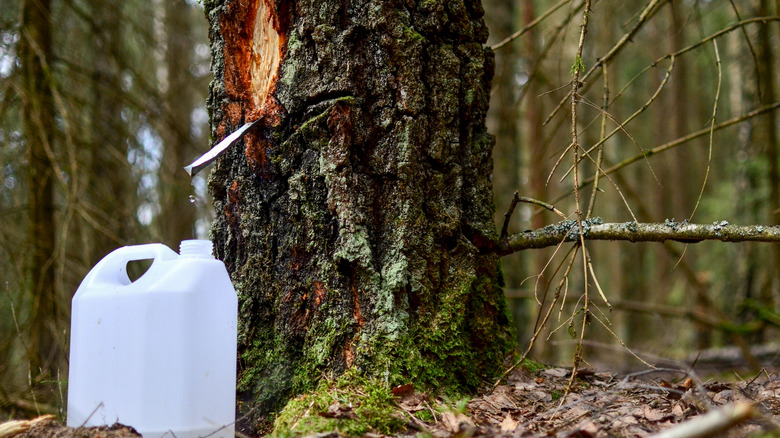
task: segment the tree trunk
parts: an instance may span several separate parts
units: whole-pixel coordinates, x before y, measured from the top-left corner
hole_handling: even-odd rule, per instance
[[[96,2],[92,7],[92,16],[98,30],[94,35],[94,50],[98,55],[93,58],[92,103],[91,107],[92,133],[89,155],[88,185],[86,209],[91,218],[86,229],[89,229],[89,246],[83,249],[87,252],[88,266],[92,266],[118,246],[129,244],[134,236],[138,234],[136,184],[131,173],[131,166],[128,161],[129,139],[130,134],[122,114],[126,104],[122,90],[122,82],[119,61],[123,55],[122,46],[122,28],[121,5],[108,2]]]
[[[55,278],[55,240],[54,203],[53,136],[55,109],[52,95],[50,69],[53,57],[51,29],[51,7],[49,0],[24,1],[22,16],[21,37],[19,52],[22,65],[22,90],[23,112],[28,162],[30,226],[28,236],[30,254],[28,272],[32,295],[32,306],[30,318],[30,338],[28,356],[31,376],[56,376],[54,362],[60,353],[56,339],[58,331],[57,318],[61,313],[58,305]]]
[[[182,167],[192,156],[195,149],[190,131],[190,118],[196,104],[192,88],[187,85],[195,81],[190,72],[194,42],[190,31],[189,6],[185,0],[163,1],[166,50],[164,66],[167,80],[160,86],[165,106],[165,116],[160,125],[160,131],[164,147],[159,171],[160,213],[157,220],[157,225],[163,242],[175,249],[182,240],[194,238],[194,229],[196,209],[190,199],[195,191],[183,172]]]
[[[496,240],[491,189],[493,139],[484,128],[494,55],[482,46],[488,35],[479,1],[298,1],[245,0],[204,2],[210,20],[214,77],[209,102],[212,136],[217,141],[251,119],[263,119],[216,164],[210,183],[218,215],[212,230],[217,254],[226,263],[240,297],[240,391],[254,421],[296,392],[308,389],[323,375],[338,375],[351,366],[395,384],[473,389],[496,370],[513,342],[504,297],[498,285],[497,256],[487,250]]]
[[[517,76],[520,75],[517,43],[511,43],[495,52],[495,71],[488,115],[486,121],[490,132],[495,134],[496,141],[493,150],[494,165],[493,178],[493,190],[498,210],[494,216],[497,223],[502,223],[512,193],[520,189],[521,173],[521,138],[518,120],[517,100],[521,90],[517,85]],[[504,0],[483,0],[486,13],[485,22],[493,32],[488,43],[497,43],[515,31],[518,26],[518,5]],[[518,287],[528,275],[528,268],[525,258],[511,257],[501,260],[501,268],[505,284],[509,289]],[[508,305],[513,318],[518,339],[526,339],[531,335],[524,333],[531,325],[529,321],[530,316],[526,298],[509,298]],[[510,219],[510,229],[518,229],[524,225],[519,214]]]
[[[770,216],[768,224],[780,225],[780,143],[777,130],[778,125],[776,112],[769,112],[763,119],[762,127],[763,133],[759,134],[766,144],[766,152],[769,163],[768,175]],[[775,102],[776,98],[775,83],[776,73],[774,64],[776,57],[772,44],[773,30],[778,28],[767,23],[760,27],[758,33],[758,50],[760,58],[758,63],[759,83],[759,98],[762,104]],[[761,292],[759,298],[767,308],[777,308],[776,304],[777,298],[780,293],[780,270],[775,269],[768,287]],[[772,8],[767,0],[760,2],[758,14],[770,14]],[[780,267],[780,245],[776,245],[773,249],[774,265]],[[780,5],[776,1],[776,8],[775,13],[780,13],[777,9]]]
[[[525,188],[518,184],[517,190],[524,189],[535,199],[548,199],[549,192],[546,182],[547,172],[549,172],[549,163],[546,162],[549,157],[549,151],[545,152],[545,140],[542,129],[544,106],[538,96],[545,91],[543,83],[546,79],[540,76],[531,77],[539,63],[543,62],[544,57],[540,52],[541,45],[538,29],[530,29],[523,38],[522,52],[527,66],[528,82],[524,85],[528,88],[524,97],[524,102],[519,102],[523,109],[517,113],[522,114],[521,119],[525,126],[527,162],[525,166],[528,184]],[[549,252],[539,251],[529,259],[529,272],[523,276],[520,285],[530,275],[543,274],[546,265],[551,256]],[[538,354],[541,360],[551,359],[557,361],[556,348],[550,348],[544,343],[539,343],[534,348],[534,354]],[[537,16],[533,0],[525,0],[523,7],[523,26],[530,24]],[[544,215],[532,215],[530,227],[535,229],[544,226]],[[529,319],[533,321],[534,316],[540,315],[543,310],[543,306],[539,306]],[[521,229],[527,229],[529,224],[525,223]],[[528,327],[532,330],[534,324],[529,322]],[[521,339],[530,339],[530,336],[525,336]],[[536,304],[532,300],[531,307]],[[549,327],[544,333],[549,333]]]

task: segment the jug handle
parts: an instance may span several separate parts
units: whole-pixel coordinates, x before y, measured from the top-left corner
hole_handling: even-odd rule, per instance
[[[127,246],[116,249],[107,255],[90,271],[81,284],[80,288],[102,285],[129,285],[131,282],[127,274],[127,263],[131,261],[140,260],[153,259],[152,265],[149,270],[160,260],[169,260],[177,258],[178,254],[164,244],[157,243],[139,245]]]

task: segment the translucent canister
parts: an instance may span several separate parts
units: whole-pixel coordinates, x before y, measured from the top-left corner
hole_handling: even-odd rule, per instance
[[[146,438],[165,437],[234,437],[237,327],[237,297],[223,263],[213,257],[211,241],[206,240],[182,241],[180,255],[161,243],[122,247],[107,255],[88,273],[75,294],[72,304],[67,423],[71,427],[109,425],[117,422],[134,427]],[[138,279],[131,282],[125,270],[129,261],[152,259],[151,267]]]

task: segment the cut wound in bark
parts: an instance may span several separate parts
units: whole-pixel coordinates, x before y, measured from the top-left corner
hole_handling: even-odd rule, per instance
[[[275,24],[276,18],[273,5],[267,0],[259,0],[254,25],[250,66],[252,90],[252,95],[255,107],[262,107],[268,95],[276,81],[277,72],[281,58],[283,40],[278,32],[278,23]]]
[[[274,88],[284,48],[284,37],[281,31],[281,24],[274,2],[270,0],[247,0],[230,2],[227,6],[227,11],[220,19],[220,31],[224,39],[223,51],[224,67],[224,85],[226,93],[230,97],[232,106],[228,111],[231,124],[237,125],[241,116],[251,119],[255,119],[260,116],[266,104],[266,100]],[[235,106],[236,101],[240,102],[239,107]]]

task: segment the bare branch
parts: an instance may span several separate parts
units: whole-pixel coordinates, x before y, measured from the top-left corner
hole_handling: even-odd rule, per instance
[[[675,63],[675,58],[672,57],[664,78],[656,89],[653,95],[636,111],[623,122],[618,122],[614,118],[610,117],[617,125],[612,131],[584,152],[584,155],[588,155],[598,147],[602,145],[619,131],[623,131],[641,151],[643,156],[648,156],[646,152],[625,128],[631,121],[651,106],[660,93],[664,88],[671,76]],[[567,177],[572,170],[572,167],[562,176],[561,181]],[[648,166],[656,181],[658,180],[648,162]],[[608,112],[602,114],[609,116]]]
[[[574,385],[574,377],[582,361],[583,343],[586,327],[590,316],[587,271],[588,257],[584,239],[583,214],[580,206],[579,179],[579,160],[580,146],[578,141],[577,120],[577,109],[578,97],[577,90],[580,85],[580,76],[584,66],[582,58],[585,37],[591,9],[591,0],[585,0],[580,37],[574,65],[572,69],[571,102],[571,132],[573,148],[573,156],[574,178],[573,182],[576,208],[576,222],[580,236],[579,243],[582,249],[582,253],[584,284],[584,301],[582,311],[582,323],[578,341],[576,345],[572,374],[566,387],[560,404],[561,406]],[[574,314],[570,324],[574,325]]]
[[[614,223],[603,223],[600,218],[582,221],[583,228],[582,239],[587,240],[600,240],[642,242],[654,242],[677,241],[685,243],[695,243],[705,240],[717,240],[725,242],[745,242],[750,241],[780,243],[780,226],[772,226],[752,225],[748,226],[730,225],[725,221],[716,222],[710,225],[668,221],[664,223],[638,223],[634,222]],[[539,229],[510,235],[507,239],[499,243],[497,251],[501,256],[528,249],[536,249],[558,245],[563,241],[575,242],[580,240],[580,233],[575,221],[569,220],[546,226]]]
[[[652,15],[658,10],[657,6],[661,3],[660,0],[651,0],[644,8],[635,26],[627,33],[611,48],[607,54],[597,60],[596,64],[589,69],[579,80],[584,83],[593,72],[600,68],[603,63],[608,62],[621,51]],[[572,95],[568,94],[557,106],[543,123],[545,127],[563,105]]]
[[[501,230],[500,239],[503,241],[508,235],[508,229],[511,218],[518,203],[522,202],[524,203],[528,203],[540,206],[558,215],[561,219],[566,220],[566,216],[554,206],[545,202],[531,198],[519,196],[519,192],[515,191],[513,197],[513,199],[507,212],[504,216],[504,222]]]
[[[525,197],[517,197],[518,201],[521,202],[528,203],[540,206],[556,214],[560,217],[565,220],[566,218],[563,212],[557,209],[555,206],[542,201],[531,198]]]
[[[714,100],[713,108],[710,126],[708,149],[708,160],[705,174],[701,189],[695,205],[691,214],[688,219],[692,221],[704,194],[711,168],[714,132],[715,123],[716,119],[719,99],[721,90],[722,78],[722,74],[721,61],[716,40],[713,40],[713,44],[718,72],[718,78],[716,92]]]
[[[604,63],[602,67],[603,93],[603,101],[601,111],[600,141],[604,139],[606,135],[606,123],[609,106],[609,97],[608,64]],[[596,165],[597,169],[594,173],[594,183],[592,189],[588,207],[586,215],[586,219],[590,219],[595,205],[595,201],[599,190],[598,184],[599,182],[600,170],[603,164],[603,141],[602,146],[598,148],[598,153],[596,161]]]
[[[504,216],[504,222],[501,230],[500,237],[501,240],[504,240],[508,234],[508,229],[511,218],[516,206],[519,202],[519,195],[517,191],[515,191],[512,201],[508,210]]]
[[[570,2],[570,0],[561,0],[560,2],[550,8],[544,13],[523,28],[517,31],[511,35],[500,42],[490,47],[492,50],[496,50],[500,48],[526,33],[561,7]],[[582,7],[581,3],[576,9]]]
[[[656,66],[660,62],[673,56],[677,57],[702,45],[712,40],[748,24],[757,23],[763,23],[780,20],[779,16],[767,16],[765,17],[756,17],[736,23],[713,34],[689,46],[672,53],[662,56],[652,63],[644,70],[639,73],[641,75],[645,71]],[[656,11],[655,7],[659,2],[654,2],[645,8],[642,14],[645,19],[640,18],[640,22],[627,34],[604,56],[598,59],[594,65],[585,74],[581,80],[585,84],[583,87],[586,91],[591,83],[586,81],[592,73],[605,62],[607,62],[619,52],[644,23],[649,16],[645,16],[645,12]],[[546,126],[553,118],[570,97],[568,93],[559,103],[555,109],[549,115],[542,125]]]
[[[749,119],[780,108],[780,101],[757,108],[750,112],[733,118],[713,126],[705,128],[669,142],[645,151],[612,166],[602,171],[600,175],[609,175],[627,166],[644,158],[652,156],[686,143],[690,141],[708,134],[712,131],[717,131]],[[580,189],[594,182],[594,177],[592,177],[582,182],[579,187]],[[571,193],[556,198],[553,202],[560,201]],[[779,209],[775,214],[780,213]]]
[[[757,83],[757,89],[759,101],[763,101],[762,92],[762,86],[759,75],[759,60],[756,52],[745,27],[741,27],[742,32],[746,43],[751,53],[754,63],[754,68],[755,76]],[[732,8],[738,21],[743,21],[742,17],[737,6],[733,0],[729,0]]]

